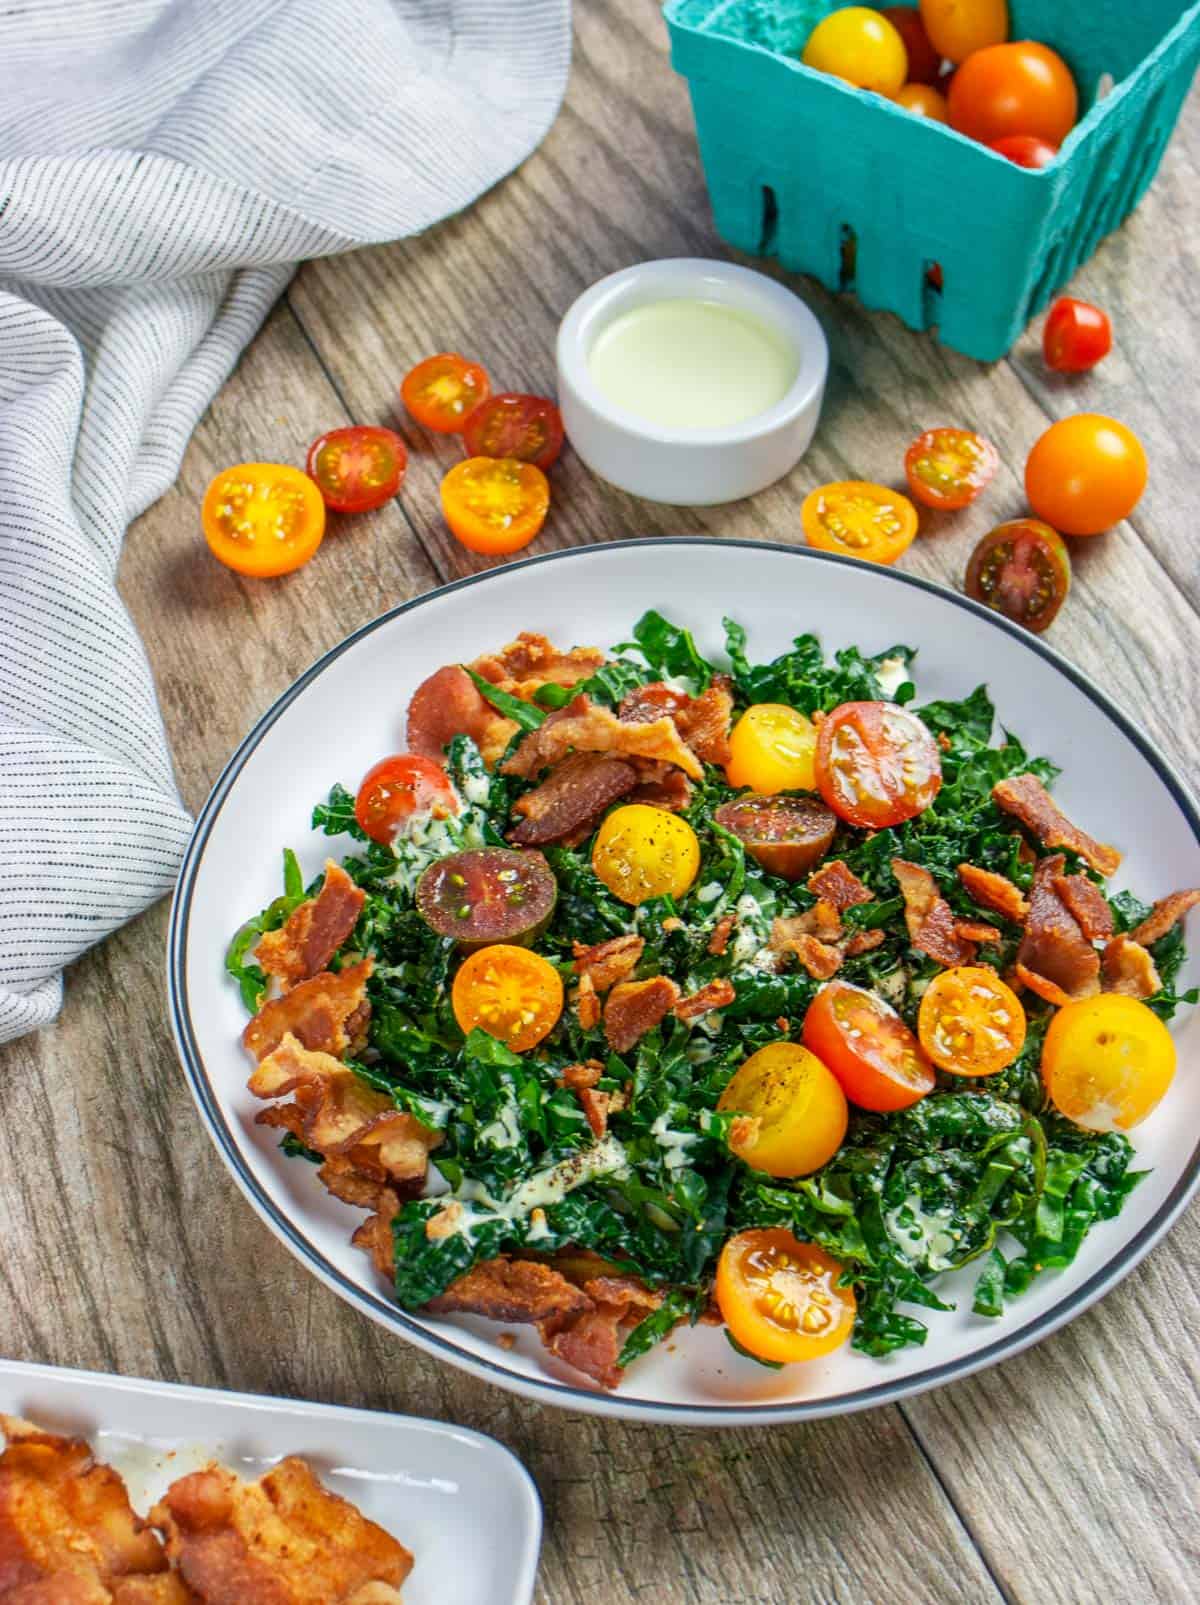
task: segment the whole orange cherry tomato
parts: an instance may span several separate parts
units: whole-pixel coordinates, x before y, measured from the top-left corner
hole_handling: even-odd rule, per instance
[[[1056,422],[1038,439],[1026,463],[1025,484],[1029,504],[1037,516],[1062,533],[1081,536],[1100,534],[1131,514],[1147,483],[1148,467],[1145,452],[1136,436],[1124,424],[1100,414],[1080,413]]]
[[[212,553],[229,568],[249,577],[275,577],[295,570],[308,561],[319,547],[325,530],[325,505],[320,491],[310,476],[291,466],[267,463],[243,463],[222,471],[209,483],[202,505],[202,529]]]
[[[878,1112],[890,1112],[909,1107],[934,1089],[937,1078],[918,1040],[894,1008],[878,994],[844,981],[834,979],[821,988],[806,1014],[803,1027],[803,1042],[830,1068],[852,1105]]]
[[[426,428],[437,433],[460,433],[472,411],[490,395],[490,381],[484,368],[456,353],[439,353],[420,362],[407,374],[401,385],[401,398],[409,413]]]
[[[921,1000],[918,1021],[920,1043],[931,1060],[942,1069],[962,1076],[985,1077],[999,1072],[1015,1060],[1023,1047],[1026,1033],[1026,1015],[1017,994],[990,969],[982,966],[958,966],[939,972],[929,984]]]
[[[818,1246],[801,1242],[783,1227],[747,1230],[726,1241],[718,1263],[714,1291],[720,1312],[733,1339],[750,1354],[774,1364],[811,1360],[834,1351],[850,1337],[856,1312],[854,1290],[841,1284],[843,1267]]]
[[[507,458],[472,457],[460,462],[445,475],[441,487],[442,506],[452,533],[470,550],[491,555],[504,555],[519,550],[533,540],[543,526],[550,502],[550,488],[544,473],[533,464]]]
[[[802,529],[809,544],[820,549],[883,564],[891,564],[907,549],[915,536],[918,522],[916,510],[906,497],[883,486],[868,482],[837,482],[819,487],[808,494],[801,508]]]
[[[935,122],[948,123],[948,109],[946,99],[935,87],[921,83],[911,82],[904,85],[895,97],[896,104],[916,115]]]
[[[982,436],[972,431],[953,428],[939,428],[925,431],[909,446],[905,459],[905,470],[910,489],[917,500],[934,509],[957,511],[973,502],[993,478],[999,465],[999,456],[994,446]]]
[[[1077,372],[1088,371],[1099,363],[1111,350],[1112,340],[1111,324],[1106,312],[1092,304],[1070,297],[1060,297],[1050,309],[1043,332],[1043,350],[1046,363],[1051,370],[1061,372]]]
[[[819,727],[815,766],[817,785],[826,804],[844,821],[862,828],[879,829],[904,822],[927,809],[943,784],[938,746],[924,723],[908,710],[887,702],[844,703],[828,714]]]
[[[558,972],[546,959],[528,949],[508,944],[492,944],[469,955],[457,972],[451,990],[451,1001],[456,1020],[465,1034],[478,1027],[505,1043],[514,1052],[526,1052],[545,1038],[561,1016],[563,1005],[563,984]]]
[[[962,63],[968,56],[981,49],[1002,43],[1008,39],[1009,23],[1006,0],[920,0],[920,16],[932,49],[955,64]]]
[[[882,15],[896,28],[904,44],[907,57],[907,77],[909,84],[934,85],[941,71],[941,57],[931,44],[918,9],[913,5],[882,8]]]
[[[954,75],[948,97],[950,123],[956,130],[987,145],[1013,134],[1033,135],[1059,146],[1074,126],[1078,115],[1078,92],[1068,66],[1056,52],[1037,42],[1024,41],[982,48],[967,57]]]

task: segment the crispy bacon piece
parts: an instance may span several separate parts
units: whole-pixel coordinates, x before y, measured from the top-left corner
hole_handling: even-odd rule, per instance
[[[806,884],[808,889],[815,897],[830,904],[840,913],[851,907],[873,900],[874,895],[857,876],[850,871],[844,861],[838,859],[824,863],[810,875]]]
[[[630,934],[615,937],[589,947],[577,942],[573,944],[574,969],[580,976],[589,976],[597,992],[606,991],[615,984],[625,980],[632,974],[643,954],[645,942],[641,936]]]
[[[375,1212],[356,1229],[351,1239],[352,1245],[367,1253],[379,1274],[390,1283],[394,1282],[395,1269],[394,1254],[393,1222],[401,1207],[403,1201],[394,1189],[382,1188],[375,1199]]]
[[[425,680],[413,695],[407,711],[407,748],[413,752],[442,762],[445,749],[455,735],[467,735],[475,741],[486,764],[493,765],[500,757],[519,728],[516,723],[500,714],[482,695],[460,665],[447,665]]]
[[[300,983],[282,997],[268,1000],[245,1028],[242,1039],[244,1045],[259,1061],[274,1051],[289,1032],[307,1049],[342,1057],[364,1039],[370,1007],[366,1000],[366,982],[373,970],[373,960],[369,957],[336,973],[326,971]]]
[[[994,926],[983,922],[955,919],[954,924],[954,933],[962,941],[979,944],[998,942],[1002,940],[1002,932]]]
[[[1160,939],[1193,907],[1200,903],[1200,889],[1177,891],[1155,902],[1149,915],[1129,933],[1134,941],[1147,946]]]
[[[577,1088],[577,1097],[582,1108],[590,1129],[597,1140],[603,1139],[607,1130],[607,1119],[610,1106],[610,1094],[588,1087]]]
[[[725,676],[716,676],[700,697],[692,697],[661,682],[654,682],[628,692],[619,707],[618,714],[622,721],[635,723],[652,722],[666,715],[672,719],[682,739],[702,761],[720,766],[727,764],[730,758],[729,735],[733,704],[730,680]]]
[[[595,1087],[604,1074],[604,1065],[598,1060],[593,1059],[565,1066],[558,1077],[562,1085],[573,1090]]]
[[[845,958],[851,958],[872,950],[883,944],[886,938],[884,930],[880,928],[873,928],[859,931],[852,935],[843,948]]]
[[[827,980],[840,968],[843,955],[840,947],[827,943],[813,935],[801,933],[795,937],[790,946],[798,961],[811,976],[819,980]]]
[[[304,1459],[293,1456],[281,1461],[257,1481],[248,1483],[214,1464],[175,1481],[149,1515],[152,1523],[162,1531],[168,1553],[179,1573],[207,1605],[402,1605],[398,1590],[414,1564],[411,1552],[349,1502],[323,1488]]]
[[[682,742],[674,724],[667,716],[647,724],[629,724],[618,720],[611,710],[593,703],[586,695],[579,695],[561,709],[549,715],[539,728],[528,733],[502,768],[504,773],[530,779],[546,768],[551,768],[571,751],[609,753],[621,757],[641,757],[676,765],[694,780],[703,778],[703,769],[697,757]]]
[[[999,782],[993,787],[992,798],[1000,808],[1014,817],[1047,848],[1064,848],[1075,853],[1105,877],[1113,875],[1122,861],[1122,854],[1114,847],[1098,842],[1073,824],[1058,807],[1038,778],[1029,772]]]
[[[1100,890],[1086,875],[1078,874],[1056,876],[1054,883],[1055,892],[1079,925],[1087,940],[1106,939],[1112,935],[1114,927],[1112,911]]]
[[[1145,1000],[1161,990],[1162,982],[1152,957],[1146,947],[1129,935],[1118,935],[1108,942],[1103,951],[1101,966],[1103,991],[1123,994]]]
[[[329,1159],[342,1156],[353,1171],[382,1187],[384,1183],[424,1180],[430,1151],[441,1143],[442,1135],[397,1107],[387,1095],[372,1088],[343,1063],[329,1055],[305,1049],[293,1035],[286,1035],[275,1051],[262,1060],[247,1084],[254,1096],[272,1100],[293,1093],[300,1119],[298,1132],[293,1117],[282,1123],[277,1116],[264,1120],[266,1124],[286,1123],[308,1147]]]
[[[633,1277],[603,1276],[585,1282],[583,1289],[592,1307],[573,1317],[551,1319],[538,1326],[547,1349],[562,1361],[606,1388],[616,1388],[623,1374],[617,1363],[625,1328],[630,1327],[661,1304],[661,1297]]]
[[[111,1587],[125,1577],[165,1573],[168,1564],[155,1534],[134,1514],[123,1479],[110,1467],[96,1461],[86,1441],[48,1433],[19,1418],[0,1415],[6,1447],[0,1457],[0,1599],[25,1598],[60,1605],[77,1600],[109,1605]]]
[[[967,893],[975,902],[1015,923],[1023,921],[1028,911],[1028,902],[1018,886],[1005,876],[968,863],[958,865],[958,875]]]
[[[278,978],[285,990],[322,972],[336,951],[352,934],[366,895],[336,862],[328,860],[325,867],[325,879],[318,895],[301,903],[278,930],[265,933],[258,942],[254,957],[265,972]]]
[[[734,984],[726,978],[718,978],[709,982],[694,993],[680,999],[674,1006],[674,1015],[681,1020],[695,1019],[714,1010],[725,1008],[732,1004],[736,995]]]
[[[638,783],[626,800],[660,808],[669,812],[680,812],[690,804],[692,792],[692,783],[683,771],[667,763],[641,758],[629,759],[638,773]]]
[[[912,946],[934,958],[936,962],[947,967],[970,963],[976,954],[973,943],[958,934],[952,910],[941,894],[933,875],[926,869],[899,858],[893,858],[892,867],[905,902],[905,919]]]
[[[424,1306],[431,1314],[469,1313],[508,1323],[533,1324],[563,1319],[590,1309],[593,1303],[586,1292],[569,1281],[554,1267],[541,1261],[497,1258],[479,1263],[452,1282],[443,1293]]]
[[[477,657],[470,666],[475,672],[503,691],[526,700],[532,700],[535,691],[550,683],[569,687],[592,675],[605,661],[605,654],[594,647],[577,647],[565,652],[554,646],[545,635],[533,632],[521,632],[515,641],[509,643],[498,652]]]
[[[1041,859],[1035,871],[1025,928],[1016,957],[1016,972],[1020,979],[1040,996],[1056,1004],[1094,995],[1099,991],[1100,956],[1084,936],[1080,926],[1058,894],[1055,883],[1062,875],[1065,861],[1061,853]]]
[[[574,995],[574,1002],[580,1026],[584,1031],[590,1031],[599,1024],[601,1017],[601,1004],[593,981],[590,975],[586,973],[581,976]]]
[[[707,952],[714,956],[721,956],[726,952],[736,921],[736,916],[732,914],[727,914],[718,920],[710,936],[707,946]]]
[[[610,993],[604,1009],[604,1031],[609,1045],[617,1053],[625,1053],[662,1021],[678,1000],[679,989],[675,982],[663,975],[639,982],[627,981],[617,984]]]
[[[522,820],[509,834],[509,840],[520,846],[537,846],[560,842],[574,845],[588,835],[607,807],[634,789],[638,780],[636,770],[623,760],[597,753],[578,752],[563,759],[539,785],[516,800],[512,812]]]

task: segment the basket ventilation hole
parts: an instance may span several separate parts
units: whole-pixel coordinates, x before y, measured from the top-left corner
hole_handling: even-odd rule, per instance
[[[769,185],[763,185],[762,190],[762,217],[759,249],[757,255],[770,255],[774,247],[778,224],[779,209],[775,190]]]
[[[923,265],[923,285],[925,293],[931,293],[940,296],[944,288],[944,276],[940,263],[934,260],[927,259]]]
[[[840,234],[839,286],[841,290],[852,290],[855,284],[857,265],[857,236],[855,230],[848,224],[842,224]]]

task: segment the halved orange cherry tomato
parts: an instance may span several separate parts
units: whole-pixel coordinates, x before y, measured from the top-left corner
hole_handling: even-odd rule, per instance
[[[1074,126],[1078,115],[1078,92],[1069,68],[1057,53],[1041,43],[1028,40],[996,44],[972,52],[960,65],[951,82],[948,98],[951,127],[987,145],[1012,134],[1033,135],[1059,146]]]
[[[929,984],[921,1000],[918,1021],[919,1040],[931,1060],[942,1069],[961,1076],[986,1077],[1003,1070],[1017,1058],[1025,1042],[1026,1014],[1016,993],[990,969],[982,966],[958,966],[939,972]]]
[[[423,426],[436,433],[456,433],[461,431],[471,413],[490,393],[490,381],[484,368],[456,353],[439,353],[420,362],[406,375],[401,385],[401,398],[409,413]]]
[[[1070,589],[1071,561],[1063,539],[1048,524],[1034,519],[1017,519],[997,526],[980,540],[970,558],[965,579],[966,594],[1037,634],[1046,629],[1056,616]]]
[[[849,824],[874,829],[898,824],[921,813],[932,803],[942,783],[940,755],[932,735],[917,716],[900,707],[884,702],[842,703],[823,720],[819,728],[816,758],[817,786],[829,807]]]
[[[325,505],[317,485],[308,475],[289,465],[253,462],[236,465],[214,476],[206,491],[202,506],[202,529],[211,551],[223,563],[240,574],[256,577],[274,577],[294,571],[308,561],[319,547],[325,530]]]
[[[459,813],[459,800],[443,768],[431,758],[409,753],[389,756],[376,763],[363,778],[355,799],[355,816],[360,828],[374,840],[387,845],[392,842],[401,824],[414,814],[429,812],[435,817],[442,818]]]
[[[1084,372],[1096,366],[1112,349],[1112,332],[1110,320],[1101,308],[1076,298],[1064,296],[1055,301],[1047,317],[1043,335],[1043,351],[1046,364],[1051,370],[1061,372]]]
[[[1007,0],[920,0],[920,17],[933,50],[955,64],[961,63],[976,50],[1007,41],[1009,30]]]
[[[818,487],[807,496],[801,508],[802,529],[809,544],[817,548],[882,564],[891,564],[909,547],[917,531],[917,510],[905,496],[872,482],[837,482]]]
[[[933,85],[911,82],[904,85],[895,97],[895,103],[917,116],[941,123],[948,123],[948,107],[944,96]]]
[[[514,459],[533,463],[545,473],[557,459],[565,440],[560,410],[548,398],[518,393],[501,393],[481,402],[470,415],[463,428],[464,444],[469,456]]]
[[[1137,505],[1148,479],[1147,456],[1136,435],[1122,423],[1099,414],[1081,413],[1060,420],[1049,427],[1034,445],[1026,464],[1024,488],[1034,513],[1062,534],[1086,536],[1101,533],[1128,516]]]
[[[1048,1029],[1042,1050],[1042,1077],[1051,1100],[1063,1115],[1085,1129],[1098,1131],[1127,1130],[1143,1121],[1155,1108],[1171,1084],[1176,1069],[1176,1049],[1170,1033],[1160,1018],[1140,1000],[1120,994],[1106,994],[1068,1003],[1056,1012]]]
[[[993,478],[999,465],[999,456],[995,447],[977,432],[956,428],[935,428],[924,432],[909,446],[905,458],[905,472],[913,496],[928,507],[941,510],[958,510],[973,502]]]
[[[544,523],[550,503],[550,488],[543,471],[534,465],[509,458],[470,457],[453,467],[441,481],[442,507],[451,531],[462,544],[472,551],[490,555],[505,555],[524,548],[536,537]]]
[[[817,738],[816,728],[802,712],[785,704],[763,703],[751,705],[739,718],[730,735],[730,757],[726,767],[727,783],[736,788],[748,787],[761,795],[770,795],[786,790],[812,790],[815,784],[814,760]]]
[[[941,57],[931,44],[919,11],[915,6],[882,7],[882,14],[896,29],[904,43],[907,59],[907,78],[909,84],[934,85],[941,70]]]
[[[563,1010],[563,985],[557,970],[543,957],[525,948],[506,944],[493,944],[471,954],[462,964],[455,977],[451,992],[452,1009],[464,1034],[478,1027],[505,1043],[513,1052],[528,1052],[550,1033]]]
[[[1047,167],[1058,156],[1058,146],[1033,135],[1011,134],[988,143],[988,148],[1020,166],[1035,170]]]
[[[847,1101],[841,1087],[826,1065],[808,1049],[791,1041],[778,1041],[759,1049],[739,1067],[719,1098],[717,1108],[746,1117],[744,1124],[735,1122],[728,1141],[731,1151],[746,1164],[779,1179],[808,1175],[829,1161],[841,1145],[848,1123]]]
[[[373,510],[383,505],[397,493],[406,471],[408,449],[395,431],[380,427],[357,426],[332,430],[321,436],[310,446],[306,464],[307,473],[317,483],[328,509],[351,514]]]
[[[844,981],[833,980],[821,988],[806,1014],[803,1027],[803,1041],[835,1075],[850,1103],[875,1112],[893,1112],[910,1106],[934,1090],[936,1075],[919,1042],[895,1009],[878,994]]]
[[[725,1325],[740,1346],[756,1357],[776,1364],[816,1359],[840,1347],[851,1335],[857,1304],[851,1287],[840,1285],[843,1267],[819,1246],[801,1242],[784,1228],[746,1230],[727,1241],[719,1258],[714,1291]]]

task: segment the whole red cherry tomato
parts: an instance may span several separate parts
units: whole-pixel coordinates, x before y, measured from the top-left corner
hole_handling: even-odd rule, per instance
[[[929,85],[936,85],[941,67],[941,57],[931,43],[918,9],[910,6],[883,7],[882,14],[898,31],[905,46],[908,61],[907,82]]]
[[[989,143],[988,148],[1001,155],[1018,165],[1035,170],[1047,167],[1058,156],[1058,146],[1033,135],[1023,134],[1010,134]]]
[[[1053,305],[1047,317],[1043,338],[1044,357],[1048,368],[1060,372],[1082,372],[1092,369],[1111,351],[1112,332],[1109,318],[1103,310],[1090,303],[1069,297],[1061,297]]]

